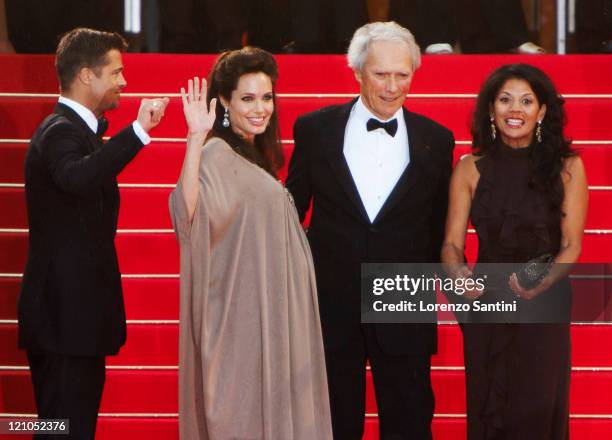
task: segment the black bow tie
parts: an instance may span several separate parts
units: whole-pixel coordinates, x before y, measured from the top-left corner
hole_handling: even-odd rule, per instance
[[[374,130],[378,128],[383,128],[390,136],[394,137],[397,131],[398,125],[397,118],[387,122],[382,122],[374,118],[370,118],[367,122],[367,130],[370,131]]]
[[[104,116],[99,119],[98,120],[98,125],[96,133],[97,136],[101,138],[105,133],[107,131],[108,127],[109,124],[107,118],[104,117]]]

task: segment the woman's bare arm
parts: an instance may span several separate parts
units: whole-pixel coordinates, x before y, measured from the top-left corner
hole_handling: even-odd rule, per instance
[[[180,181],[189,216],[189,221],[193,219],[199,192],[199,173],[202,148],[208,134],[212,128],[215,120],[216,98],[212,99],[208,110],[207,103],[206,79],[202,79],[200,88],[200,79],[196,77],[188,82],[188,91],[181,87],[181,93],[184,112],[188,128],[187,142],[185,156],[179,181]]]

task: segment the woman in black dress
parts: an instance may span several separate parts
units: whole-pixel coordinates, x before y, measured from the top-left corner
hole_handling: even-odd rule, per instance
[[[463,295],[469,300],[487,302],[494,294],[517,300],[519,309],[545,312],[557,307],[556,323],[538,324],[506,324],[484,323],[463,325],[466,373],[468,438],[472,440],[489,439],[568,439],[570,358],[569,322],[571,295],[567,273],[580,254],[588,202],[588,190],[583,163],[563,134],[564,115],[563,102],[549,78],[539,69],[524,63],[500,67],[485,82],[479,94],[472,124],[473,154],[463,157],[458,163],[451,180],[449,210],[442,259],[452,267],[451,276],[468,277],[472,273],[464,264],[465,236],[470,218],[479,238],[478,263],[511,263],[519,265],[547,253],[554,255],[554,263],[546,276],[534,288],[521,288],[516,273],[508,273],[498,289],[472,290]]]

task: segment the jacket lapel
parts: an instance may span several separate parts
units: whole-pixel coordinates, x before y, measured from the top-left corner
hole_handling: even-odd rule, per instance
[[[54,113],[61,115],[65,117],[82,130],[87,136],[89,143],[85,146],[89,152],[93,152],[96,149],[102,146],[102,140],[93,132],[82,118],[74,111],[69,107],[63,104],[58,103],[54,109]]]
[[[85,133],[88,140],[89,141],[82,146],[87,150],[88,154],[93,152],[103,146],[102,139],[97,134],[93,132],[83,119],[73,110],[68,106],[58,103],[54,109],[54,113],[64,116]],[[114,179],[108,183],[102,186],[99,190],[100,199],[99,204],[101,214],[104,214],[107,209],[117,209],[112,206],[118,207],[117,203],[112,200],[118,199],[118,190]],[[113,216],[115,228],[116,230],[116,212]]]
[[[353,99],[348,103],[340,107],[337,111],[335,118],[330,125],[329,130],[329,135],[325,137],[327,144],[325,148],[326,155],[336,178],[346,194],[352,205],[356,208],[363,220],[369,223],[369,219],[367,213],[360,197],[343,152],[344,141],[346,128],[351,110],[357,99]]]
[[[422,131],[420,126],[416,124],[412,114],[404,108],[403,112],[408,133],[410,158],[409,164],[404,171],[376,217],[373,223],[379,222],[411,191],[417,190],[416,185],[425,170],[430,164],[430,146],[426,143],[426,139]]]

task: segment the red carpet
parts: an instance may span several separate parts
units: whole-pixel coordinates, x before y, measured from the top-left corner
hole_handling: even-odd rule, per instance
[[[128,342],[118,356],[108,358],[108,373],[97,437],[102,440],[177,439],[178,275],[178,251],[167,212],[167,197],[178,176],[184,152],[185,126],[179,101],[174,95],[163,124],[153,134],[156,138],[119,177],[122,199],[117,244],[122,271],[128,320]],[[590,188],[590,207],[581,261],[609,262],[612,245],[612,220],[609,214],[612,196],[612,58],[603,56],[549,56],[531,57],[501,56],[445,56],[424,58],[423,67],[417,72],[407,107],[429,116],[452,129],[458,142],[456,158],[469,151],[469,119],[480,83],[497,65],[521,60],[533,63],[549,73],[565,97],[568,116],[567,134],[575,140],[585,162]],[[55,104],[57,88],[51,56],[0,56],[0,187],[0,378],[0,418],[35,412],[25,354],[16,348],[16,302],[27,249],[27,220],[23,191],[23,159],[30,135]],[[573,439],[612,439],[612,325],[574,324],[572,330],[571,434]],[[292,150],[292,125],[298,115],[332,103],[342,103],[359,90],[343,56],[279,56],[280,78],[278,86],[281,129],[288,158]],[[434,358],[433,380],[436,396],[434,438],[444,440],[465,438],[465,398],[461,333],[455,324],[446,324],[439,327],[439,352]],[[212,56],[126,55],[127,94],[159,93],[176,94],[190,76],[208,74]],[[574,293],[600,301],[610,292],[611,279],[573,279]],[[135,117],[140,96],[123,96],[120,109],[110,114],[111,135]],[[378,439],[376,408],[371,379],[368,373],[366,440]],[[468,237],[469,254],[472,258],[477,244],[473,233]]]

